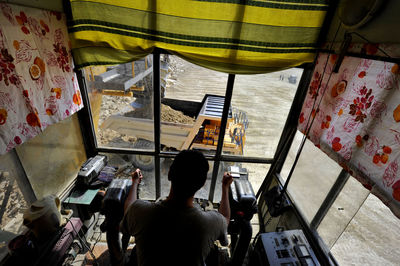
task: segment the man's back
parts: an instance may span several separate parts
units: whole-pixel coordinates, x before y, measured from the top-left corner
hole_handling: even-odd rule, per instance
[[[215,211],[205,212],[195,207],[176,208],[166,201],[159,203],[151,203],[144,201],[138,200],[131,205],[122,222],[122,231],[133,235],[137,244],[137,252],[139,265],[204,265],[204,260],[213,245],[214,241],[218,239],[226,245],[226,220],[222,215]]]

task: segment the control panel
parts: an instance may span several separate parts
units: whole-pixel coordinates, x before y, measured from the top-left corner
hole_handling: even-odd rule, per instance
[[[263,256],[258,256],[262,260],[268,260],[266,261],[260,261],[260,265],[267,265],[294,266],[298,265],[311,266],[316,266],[320,265],[302,230],[289,230],[285,231],[265,233],[261,234],[256,244],[258,253],[263,253]]]

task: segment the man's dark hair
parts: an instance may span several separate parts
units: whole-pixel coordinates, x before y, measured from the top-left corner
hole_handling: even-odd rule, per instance
[[[209,167],[208,162],[202,153],[198,151],[192,150],[183,150],[177,155],[172,164],[169,170],[168,178],[171,182],[174,193],[177,197],[188,198],[192,196],[204,185],[206,180]]]

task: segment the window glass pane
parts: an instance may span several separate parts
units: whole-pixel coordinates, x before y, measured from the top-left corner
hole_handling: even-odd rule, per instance
[[[207,153],[214,153],[217,145],[218,136],[223,106],[227,80],[227,74],[214,71],[192,64],[176,56],[164,56],[167,57],[169,75],[167,77],[166,83],[165,98],[162,99],[161,118],[162,123],[161,128],[161,143],[164,149],[181,150],[190,148],[202,150]]]
[[[254,193],[257,193],[261,185],[269,170],[270,166],[269,164],[265,164],[247,163],[241,163],[242,167],[246,169],[247,169],[248,175],[248,179],[250,182],[254,191]]]
[[[268,164],[244,163],[222,162],[220,164],[220,170],[217,179],[215,191],[214,196],[214,202],[219,202],[221,198],[222,179],[224,172],[228,172],[235,173],[231,171],[235,166],[239,173],[241,178],[245,178],[245,173],[247,173],[247,177],[250,183],[255,194],[256,194],[264,179],[268,172],[270,165]]]
[[[304,147],[288,187],[288,191],[293,198],[295,202],[304,215],[306,219],[310,222],[318,210],[336,179],[340,173],[342,168],[316,147],[311,142],[307,140]],[[298,149],[297,141],[292,143],[292,147],[285,162],[282,172],[283,178],[286,179],[292,165]],[[300,137],[297,135],[296,139]]]
[[[173,159],[169,158],[164,158],[163,160],[162,158],[161,169],[161,197],[165,197],[168,196],[170,189],[171,182],[168,179],[169,166],[170,167],[173,161]],[[195,198],[204,199],[208,199],[209,195],[210,186],[211,182],[214,163],[213,161],[208,161],[209,165],[209,170],[208,172],[206,181],[204,186],[195,194]],[[188,173],[188,178],[190,178],[190,173]]]
[[[331,248],[336,241],[344,230],[353,217],[357,212],[369,194],[369,190],[365,189],[357,180],[352,177],[350,177],[335,201],[322,221],[318,228],[318,232],[328,247]]]
[[[296,131],[295,137],[294,138],[290,149],[288,153],[284,164],[280,174],[284,181],[285,180],[286,180],[288,176],[290,171],[293,164],[301,143],[304,135],[299,131]]]
[[[232,99],[232,119],[229,125],[225,141],[232,140],[233,144],[224,146],[224,152],[247,156],[269,158],[273,157],[296,91],[303,69],[297,68],[294,68],[283,71],[257,75],[236,75]],[[236,148],[234,144],[239,145]]]
[[[85,68],[85,77],[89,94],[89,98],[98,146],[120,148],[154,149],[153,97],[152,74],[152,54],[144,58],[134,62],[107,67],[103,66],[89,67]],[[139,139],[147,141],[138,141]]]
[[[0,230],[0,244],[0,260],[6,256],[8,252],[7,246],[8,242],[26,229],[22,224],[23,220],[23,211],[27,208],[27,204],[21,192],[16,180],[17,174],[17,170],[9,153],[4,155],[0,156]]]
[[[67,186],[73,182],[77,175],[81,166],[86,160],[86,154],[84,148],[83,141],[78,119],[77,114],[75,114],[70,117],[62,121],[52,125],[39,135],[16,148],[17,153],[20,159],[30,183],[38,199],[51,194],[59,195],[64,192]]]
[[[371,193],[354,218],[340,237],[331,250],[332,253],[340,265],[399,265],[400,250],[399,248],[400,230],[400,220],[392,214],[392,212],[377,198]]]

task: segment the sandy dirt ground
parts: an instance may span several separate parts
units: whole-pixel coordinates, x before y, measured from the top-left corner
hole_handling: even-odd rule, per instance
[[[18,234],[22,231],[22,219],[23,211],[28,207],[24,199],[16,181],[15,181],[13,176],[7,171],[0,171],[0,213],[1,222],[0,225],[1,230],[7,231]]]
[[[395,228],[400,228],[400,222],[380,201],[366,191],[358,182],[352,179],[347,184],[318,230],[340,265],[397,265],[400,252],[395,248],[399,246],[400,233]],[[290,69],[284,71],[260,75],[236,75],[232,103],[232,107],[246,113],[249,121],[249,126],[246,132],[245,155],[272,159],[302,72],[302,69]],[[291,181],[289,188],[307,219],[311,220],[340,172],[341,168],[328,158],[321,155],[313,145],[308,145],[305,149]],[[171,57],[170,71],[167,81],[166,98],[196,101],[200,102],[206,94],[224,95],[228,75],[198,67],[176,57]],[[129,104],[134,99],[127,97],[103,96],[100,117],[100,125],[110,114],[126,113],[133,110]],[[98,131],[98,143],[102,145],[126,148],[133,147],[136,138],[107,129]],[[253,188],[257,191],[270,166],[264,165],[243,163],[242,167],[247,168]],[[155,187],[154,172],[146,171],[139,197],[155,199]],[[166,176],[171,160],[162,160],[161,184],[163,196],[167,195],[169,186]],[[282,172],[282,176],[286,177],[294,158],[302,135],[298,135]],[[110,162],[117,166],[129,164],[130,156],[109,155]],[[220,196],[219,187],[220,177],[229,164],[221,164],[214,200],[218,201]],[[211,175],[211,170],[206,185],[196,196],[207,199]],[[127,177],[134,166],[130,165],[121,175]],[[288,83],[290,75],[298,79],[295,84]],[[168,111],[164,107],[162,117],[168,117]]]

